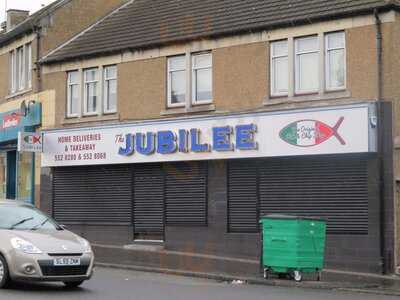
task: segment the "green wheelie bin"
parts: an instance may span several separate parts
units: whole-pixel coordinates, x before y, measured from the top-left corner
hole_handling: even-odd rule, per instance
[[[304,273],[317,273],[319,281],[321,278],[321,274],[324,264],[326,233],[326,223],[323,219],[316,218],[274,214],[263,216],[260,221],[262,225],[262,251],[261,260],[264,273],[264,278],[268,278],[271,273],[284,274],[288,275],[297,281],[301,281]]]

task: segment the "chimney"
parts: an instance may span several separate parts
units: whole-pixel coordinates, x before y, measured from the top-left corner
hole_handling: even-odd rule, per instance
[[[13,9],[10,9],[6,11],[8,12],[7,13],[6,30],[9,31],[11,30],[26,19],[29,15],[29,11]]]

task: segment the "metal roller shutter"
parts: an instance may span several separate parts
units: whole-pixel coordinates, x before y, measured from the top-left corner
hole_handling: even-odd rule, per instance
[[[132,206],[131,202],[132,192],[131,181],[132,183],[130,167],[124,166],[91,166],[89,167],[66,167],[54,169],[53,186],[54,195],[53,208],[53,214],[56,220],[62,223],[69,224],[131,224],[132,214]]]
[[[257,206],[258,200],[257,167],[255,163],[250,161],[236,161],[229,163],[228,169],[228,212],[229,210],[228,219],[228,224],[229,232],[258,232],[258,225],[257,221],[258,219]]]
[[[138,165],[134,166],[134,196],[133,200],[134,206],[134,214],[133,218],[134,222],[134,228],[135,234],[140,234],[163,235],[164,231],[164,177],[161,164],[149,164],[147,165]]]
[[[328,234],[368,234],[368,170],[367,157],[339,157],[325,156],[323,157],[279,158],[274,159],[233,161],[229,163],[228,199],[229,232],[253,232],[258,231],[257,219],[259,215],[274,213],[322,217],[328,221]]]
[[[260,200],[260,215],[275,213],[322,217],[328,221],[328,233],[339,234],[368,234],[368,172],[366,159],[361,158],[351,159],[328,158],[311,158],[270,160],[267,164],[261,165],[259,170]]]
[[[165,169],[166,183],[166,221],[167,225],[172,225],[177,226],[181,225],[192,226],[203,226],[207,225],[207,162],[181,162],[179,163],[168,164],[164,165]]]

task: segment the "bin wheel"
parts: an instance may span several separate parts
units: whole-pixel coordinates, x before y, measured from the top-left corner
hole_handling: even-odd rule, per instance
[[[321,281],[322,277],[322,273],[323,272],[319,271],[317,273],[317,281]]]
[[[264,276],[263,274],[264,278],[265,279],[269,279],[270,275],[270,273],[269,269],[264,269]]]
[[[296,282],[301,282],[302,280],[303,275],[301,271],[295,270],[293,273],[293,277]]]

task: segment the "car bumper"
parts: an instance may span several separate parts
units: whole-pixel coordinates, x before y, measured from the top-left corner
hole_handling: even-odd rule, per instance
[[[15,250],[8,258],[9,271],[11,279],[17,281],[61,281],[65,282],[70,281],[78,281],[87,280],[91,278],[93,272],[94,256],[92,253],[86,253],[79,256],[81,264],[78,266],[54,266],[54,259],[61,257],[70,257],[77,258],[78,256],[69,256],[68,254],[59,256],[52,256],[45,254],[26,254]]]

